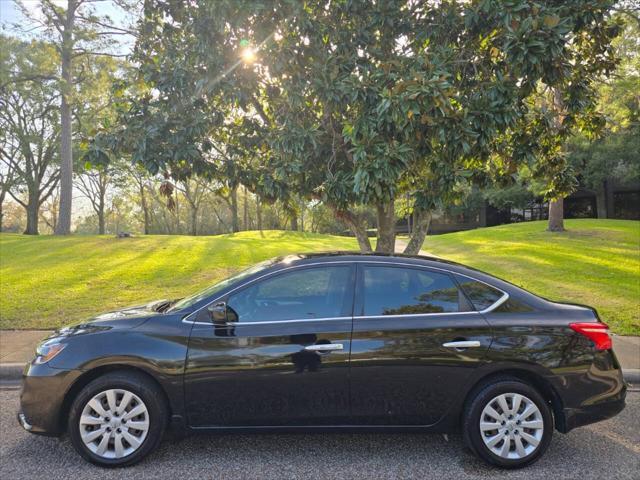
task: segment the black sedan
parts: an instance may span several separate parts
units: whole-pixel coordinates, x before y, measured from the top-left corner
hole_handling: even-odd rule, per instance
[[[434,258],[336,253],[290,256],[264,262],[192,296],[176,301],[163,301],[98,316],[86,323],[62,329],[39,345],[35,359],[25,367],[19,421],[30,432],[55,436],[67,432],[81,457],[103,466],[127,466],[140,460],[157,447],[168,426],[178,433],[262,430],[375,429],[418,430],[428,432],[462,432],[469,448],[486,461],[507,468],[526,466],[538,459],[549,445],[554,429],[564,433],[574,428],[611,417],[624,409],[626,388],[606,327],[592,308],[551,302],[477,270]]]

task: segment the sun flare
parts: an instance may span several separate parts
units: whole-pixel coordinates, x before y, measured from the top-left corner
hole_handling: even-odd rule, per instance
[[[255,62],[256,58],[256,53],[254,49],[250,47],[247,47],[242,50],[241,55],[242,60],[247,64],[251,64]]]

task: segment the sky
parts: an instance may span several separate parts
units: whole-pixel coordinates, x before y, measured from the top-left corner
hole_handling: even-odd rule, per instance
[[[5,22],[14,22],[18,20],[18,14],[12,1],[13,0],[0,0],[0,21]]]
[[[37,31],[31,34],[18,33],[11,25],[17,24],[24,28],[28,25],[29,19],[25,18],[21,10],[14,0],[0,0],[0,23],[4,32],[10,35],[15,35],[27,37],[37,35]],[[93,0],[91,4],[95,9],[96,13],[101,16],[108,15],[116,26],[124,24],[127,22],[126,14],[110,0]],[[30,10],[37,14],[40,9],[40,0],[19,0],[20,3]],[[122,47],[122,53],[129,53],[133,47],[133,38],[119,37],[121,41],[127,39],[126,43]],[[67,0],[52,0],[61,6],[66,6]]]

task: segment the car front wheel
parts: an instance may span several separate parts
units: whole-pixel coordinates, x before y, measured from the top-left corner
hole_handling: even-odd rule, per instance
[[[550,406],[535,389],[517,379],[506,379],[493,382],[478,391],[466,408],[464,424],[464,436],[465,442],[475,454],[487,462],[505,468],[519,468],[529,465],[539,459],[550,443],[553,431],[553,420]]]
[[[83,388],[72,404],[68,422],[68,430],[73,445],[81,456],[92,463],[107,467],[127,466],[138,462],[158,446],[167,423],[167,409],[163,394],[153,382],[144,375],[131,372],[112,372],[96,379]]]

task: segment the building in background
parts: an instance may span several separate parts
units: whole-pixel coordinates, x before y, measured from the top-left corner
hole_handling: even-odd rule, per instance
[[[611,180],[603,182],[601,190],[597,191],[581,188],[564,200],[564,215],[565,219],[580,218],[600,218],[640,220],[640,183],[622,184]],[[540,198],[531,202],[523,208],[496,208],[485,201],[479,206],[460,210],[455,213],[441,213],[435,214],[430,225],[429,234],[439,234],[505,224],[548,219],[548,203]],[[403,220],[398,222],[397,233],[408,233],[411,221]]]

